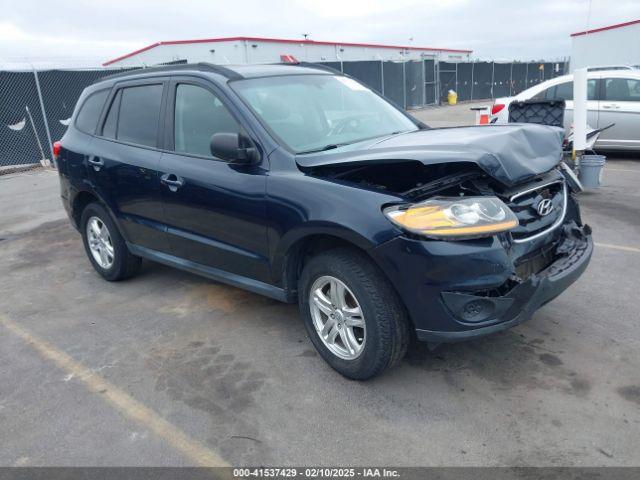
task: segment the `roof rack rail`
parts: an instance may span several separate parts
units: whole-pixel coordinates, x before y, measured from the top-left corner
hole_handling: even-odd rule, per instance
[[[123,72],[110,75],[101,78],[97,81],[111,80],[112,79],[150,73],[189,70],[195,70],[216,73],[221,75],[230,80],[235,80],[245,78],[235,71],[223,66],[204,62],[199,63],[171,65],[134,69],[130,69]]]

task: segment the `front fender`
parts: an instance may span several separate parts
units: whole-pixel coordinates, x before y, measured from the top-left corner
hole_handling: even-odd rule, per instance
[[[281,283],[282,277],[284,271],[291,252],[295,251],[297,246],[314,237],[321,236],[332,237],[342,240],[363,250],[367,251],[375,247],[375,243],[361,234],[342,225],[328,221],[313,221],[299,225],[289,231],[281,237],[274,250],[272,261],[272,268],[274,280],[277,284]]]

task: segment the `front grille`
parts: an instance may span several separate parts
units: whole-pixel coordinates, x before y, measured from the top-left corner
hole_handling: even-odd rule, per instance
[[[566,187],[563,179],[517,192],[510,197],[508,204],[519,220],[519,226],[511,231],[514,242],[523,242],[531,240],[545,234],[558,227],[562,223],[566,210]],[[541,201],[547,204],[549,212],[544,216],[540,211]]]
[[[521,259],[516,263],[516,275],[522,279],[526,279],[535,274],[539,273],[553,263],[556,257],[555,253],[556,245],[551,245],[532,253]]]

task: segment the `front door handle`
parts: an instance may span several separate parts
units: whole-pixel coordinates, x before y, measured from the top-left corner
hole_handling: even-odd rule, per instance
[[[621,107],[617,104],[610,104],[608,105],[603,105],[602,108],[605,109],[618,109]]]
[[[101,170],[100,169],[104,166],[104,162],[101,158],[93,156],[89,156],[88,163],[91,164],[96,172]]]
[[[180,187],[184,186],[185,182],[182,178],[174,174],[170,173],[167,173],[161,176],[161,183],[168,186],[169,190],[175,193]]]

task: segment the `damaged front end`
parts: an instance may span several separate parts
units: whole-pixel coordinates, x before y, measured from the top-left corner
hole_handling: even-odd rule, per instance
[[[525,321],[540,307],[557,296],[579,277],[588,265],[593,247],[590,228],[582,223],[576,196],[578,189],[573,179],[559,163],[561,156],[561,138],[554,129],[517,127],[504,129],[451,129],[447,132],[423,132],[380,142],[406,148],[399,160],[383,160],[379,143],[345,161],[338,158],[306,161],[298,166],[308,174],[353,187],[377,191],[397,200],[381,206],[381,213],[402,232],[398,236],[375,247],[370,253],[397,289],[413,321],[418,338],[433,344],[462,340],[501,330]],[[462,143],[446,144],[443,138],[462,133]],[[452,151],[457,159],[449,162]]]
[[[560,294],[582,274],[588,265],[593,249],[590,228],[582,223],[575,195],[559,170],[554,170],[518,188],[502,189],[483,176],[467,179],[457,184],[458,195],[465,195],[470,188],[473,195],[481,193],[501,200],[517,218],[517,227],[489,236],[455,240],[441,240],[405,234],[374,249],[374,256],[398,289],[413,319],[418,338],[433,344],[462,340],[502,330],[527,320],[539,308]],[[540,205],[547,206],[541,215]]]
[[[458,322],[481,328],[474,330],[475,336],[507,328],[527,320],[537,309],[555,298],[580,276],[586,268],[592,252],[591,229],[587,226],[579,227],[574,221],[562,227],[559,243],[554,244],[527,261],[527,267],[524,271],[516,266],[516,274],[506,282],[495,289],[468,292],[452,291],[442,291],[442,300],[448,311]],[[423,339],[434,342],[466,338],[465,334],[457,335],[453,333],[441,334],[426,330],[418,333]]]

